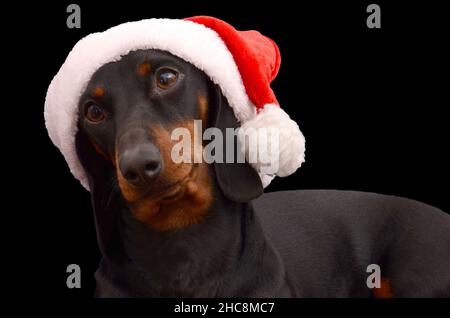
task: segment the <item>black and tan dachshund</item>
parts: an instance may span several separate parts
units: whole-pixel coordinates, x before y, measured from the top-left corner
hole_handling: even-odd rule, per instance
[[[214,127],[221,129],[238,126],[237,120],[218,87],[213,84],[205,74],[190,64],[166,52],[155,50],[132,51],[119,61],[104,65],[92,77],[79,103],[80,119],[76,140],[77,152],[88,175],[95,215],[99,243],[103,257],[96,275],[96,296],[105,297],[425,297],[450,296],[450,217],[436,208],[408,199],[361,192],[313,190],[264,193],[258,174],[246,163],[174,163],[171,159],[171,131],[178,126],[193,131],[193,120],[202,120],[203,128]],[[370,264],[377,264],[381,271],[381,280],[377,289],[367,285]]]

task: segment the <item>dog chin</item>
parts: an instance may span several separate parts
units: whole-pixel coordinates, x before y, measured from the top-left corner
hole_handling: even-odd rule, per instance
[[[127,202],[130,209],[134,217],[138,220],[149,225],[154,229],[159,230],[172,230],[202,222],[207,215],[213,199],[210,183],[210,179],[206,169],[194,167],[187,176],[157,194],[150,194],[132,202]]]

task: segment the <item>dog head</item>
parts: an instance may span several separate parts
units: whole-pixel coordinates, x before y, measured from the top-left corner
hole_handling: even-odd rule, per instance
[[[239,202],[247,202],[261,194],[263,190],[259,175],[248,163],[206,163],[203,157],[205,143],[201,139],[204,130],[210,127],[217,127],[225,138],[232,138],[225,133],[225,129],[239,127],[231,108],[217,86],[201,71],[189,63],[167,52],[156,50],[138,50],[128,54],[119,61],[106,64],[96,71],[79,101],[79,127],[76,139],[77,152],[84,169],[87,173],[97,217],[115,208],[114,203],[118,196],[138,220],[147,224],[156,230],[173,230],[201,222],[207,215],[217,196],[222,196],[228,200]],[[181,128],[187,133],[189,148],[178,149],[181,141],[173,138],[173,131]],[[180,162],[174,159],[174,155],[181,155],[185,158]],[[202,123],[200,128],[194,123]],[[222,145],[230,144],[225,140]],[[238,155],[235,148],[234,156]]]

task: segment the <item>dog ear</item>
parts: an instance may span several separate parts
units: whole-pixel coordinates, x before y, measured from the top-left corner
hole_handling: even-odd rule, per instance
[[[97,237],[100,250],[104,256],[110,254],[113,240],[117,229],[117,211],[120,211],[120,195],[113,193],[115,189],[114,169],[111,163],[97,153],[85,134],[80,128],[75,139],[77,154],[86,174],[88,181],[94,213]]]
[[[229,199],[236,202],[247,202],[260,196],[263,192],[263,187],[259,176],[255,169],[250,166],[247,162],[237,162],[238,147],[237,136],[233,135],[234,141],[226,139],[231,137],[226,135],[226,128],[231,128],[235,129],[240,126],[231,108],[219,88],[215,86],[215,100],[210,107],[210,117],[211,127],[215,127],[221,130],[224,139],[223,146],[223,153],[226,158],[226,145],[233,145],[234,149],[234,159],[232,163],[227,163],[224,157],[222,163],[215,162],[214,165],[217,183],[223,194]]]

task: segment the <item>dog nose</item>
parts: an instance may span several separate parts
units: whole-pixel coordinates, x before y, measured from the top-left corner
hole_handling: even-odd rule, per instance
[[[138,186],[144,183],[151,183],[157,178],[161,170],[161,156],[159,151],[152,143],[147,143],[147,144],[136,146],[130,149],[125,149],[120,156],[119,161],[119,168],[122,174],[127,181],[132,184]]]

